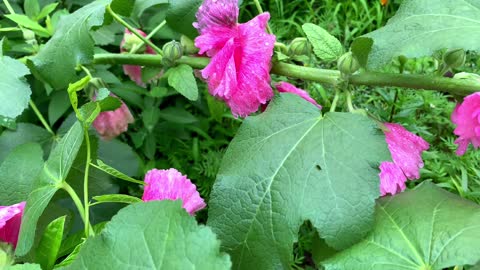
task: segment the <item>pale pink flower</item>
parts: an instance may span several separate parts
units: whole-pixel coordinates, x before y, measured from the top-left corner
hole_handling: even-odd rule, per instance
[[[146,85],[145,84],[142,80],[142,66],[128,65],[123,65],[123,69],[125,74],[129,76],[131,80],[135,81],[137,85],[144,87]],[[123,52],[128,52],[124,47],[126,43],[129,43],[129,39],[139,39],[132,32],[127,29],[125,29],[124,37],[123,38],[120,45],[120,50],[123,54]],[[149,54],[156,54],[154,50],[149,46],[144,44],[145,48],[144,53]],[[144,32],[138,29],[135,29],[144,37],[148,36],[144,33]]]
[[[469,144],[471,143],[476,150],[480,145],[480,93],[477,92],[465,97],[463,102],[457,105],[453,112],[451,117],[452,121],[456,126],[454,134],[460,137],[454,142],[459,146],[457,147],[456,154],[460,156],[465,154]]]
[[[271,59],[276,36],[265,33],[267,24],[270,17],[269,13],[262,13],[248,22],[243,24],[237,22],[239,12],[237,0],[205,0],[196,15],[198,22],[193,25],[199,30],[200,34],[195,40],[195,45],[200,49],[199,54],[206,54],[211,57],[211,62],[202,72],[203,78],[207,80],[209,91],[212,95],[226,102],[235,117],[245,117],[258,110],[259,106],[266,103],[274,96],[270,83],[270,75]]]
[[[128,130],[128,124],[133,123],[134,119],[128,108],[125,103],[121,101],[122,105],[117,109],[113,111],[109,111],[101,112],[94,121],[93,125],[103,140],[110,140],[116,137],[122,133]]]
[[[151,169],[145,176],[145,183],[146,183],[142,199],[143,201],[160,200],[182,200],[182,207],[191,215],[207,206],[196,189],[196,187],[190,180],[175,169],[171,168],[172,169],[165,170]]]
[[[9,206],[0,206],[0,241],[12,244],[14,248],[16,247],[20,230],[20,227],[24,209],[26,202],[22,202]]]
[[[391,162],[382,162],[380,166],[380,175],[379,173],[380,181],[380,190],[382,197],[389,193],[393,195],[406,189],[405,183],[407,180],[403,172],[395,163]]]
[[[281,92],[293,93],[301,97],[307,101],[311,103],[320,109],[322,109],[322,106],[320,105],[312,98],[310,96],[306,91],[298,88],[291,84],[287,82],[280,82],[275,85],[278,91]]]

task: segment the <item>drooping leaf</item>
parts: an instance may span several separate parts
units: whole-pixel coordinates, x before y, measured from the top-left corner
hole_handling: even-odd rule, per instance
[[[167,24],[174,30],[178,32],[187,36],[192,39],[196,37],[198,34],[197,30],[192,25],[195,20],[195,15],[198,9],[203,2],[203,0],[169,0],[170,5],[167,13],[166,20]]]
[[[258,116],[246,118],[224,157],[210,198],[208,223],[218,235],[225,249],[231,255],[235,269],[273,269],[288,268],[293,259],[292,248],[297,236],[298,229],[305,220],[310,220],[328,244],[336,248],[345,248],[364,237],[372,226],[375,201],[379,194],[378,162],[390,159],[383,134],[373,121],[364,116],[346,113],[327,113],[323,117],[317,107],[292,94],[283,94],[275,97],[265,112]]]
[[[0,164],[0,205],[11,205],[22,201],[26,201],[29,194],[33,189],[33,183],[42,168],[43,162],[43,152],[39,144],[31,142],[19,146],[13,149],[6,158],[4,162]]]
[[[15,118],[21,114],[24,109],[28,107],[28,103],[30,99],[31,90],[27,82],[25,81],[24,76],[30,73],[27,67],[19,61],[6,56],[2,56],[1,49],[0,47],[0,115],[11,118]]]
[[[97,160],[98,168],[99,169],[117,178],[127,181],[135,183],[141,183],[141,181],[134,179],[121,172],[114,168],[106,164],[102,161],[101,160]]]
[[[136,197],[124,194],[107,194],[105,195],[95,196],[92,198],[96,201],[95,204],[102,203],[121,203],[130,204],[140,202],[142,202],[142,200]]]
[[[64,136],[51,152],[49,157],[35,182],[35,190],[29,195],[22,220],[19,239],[15,252],[16,255],[21,256],[25,255],[31,249],[35,236],[37,222],[51,199],[67,176],[83,140],[83,130],[80,123],[76,122]]]
[[[231,265],[228,255],[220,252],[220,244],[210,229],[202,225],[198,225],[194,217],[190,216],[181,206],[181,201],[153,201],[146,203],[136,203],[123,208],[107,225],[101,234],[87,240],[78,255],[76,260],[66,269],[141,269],[209,269],[229,269]]]
[[[16,130],[8,130],[3,132],[0,136],[0,163],[4,160],[9,153],[16,147],[23,144],[31,142],[36,142],[42,145],[44,145],[53,140],[52,136],[49,132],[42,128],[38,126],[28,123],[19,123]]]
[[[374,40],[373,48],[369,58],[369,67],[374,68],[379,68],[391,61],[394,57],[402,55],[409,57],[418,57],[432,55],[434,51],[445,48],[451,49],[460,48],[467,50],[480,50],[480,6],[480,2],[476,0],[453,0],[449,1],[439,0],[426,1],[410,0],[404,0],[396,14],[388,23],[385,27],[379,29],[366,35]]]
[[[327,61],[331,61],[335,60],[343,54],[343,47],[339,40],[333,36],[324,29],[314,24],[310,23],[305,23],[302,27],[308,39],[313,46],[313,50],[316,56],[323,60]]]
[[[97,0],[79,9],[72,14],[61,17],[54,34],[36,56],[29,61],[29,65],[34,74],[50,84],[55,89],[66,88],[69,82],[75,81],[75,69],[77,65],[90,63],[93,59],[94,42],[89,32],[92,27],[101,25],[103,23],[105,8],[112,0]]]
[[[193,69],[189,66],[185,64],[181,64],[168,70],[168,84],[172,87],[177,91],[188,99],[194,101],[198,100],[198,89],[196,81],[193,75]]]
[[[424,269],[441,270],[457,265],[476,264],[480,259],[480,206],[442,189],[429,182],[426,182],[414,189],[392,197],[381,198],[377,203],[375,228],[366,239],[325,262],[326,270],[341,269],[367,269],[371,270]]]
[[[351,46],[351,50],[353,54],[359,62],[361,67],[365,68],[367,66],[368,62],[368,57],[373,45],[373,41],[371,38],[365,37],[361,37],[357,38],[353,41]]]
[[[35,261],[39,263],[44,270],[48,270],[52,269],[56,261],[61,244],[63,237],[65,224],[65,220],[66,216],[61,217],[56,219],[51,222],[44,231],[38,247],[37,248],[36,257]]]

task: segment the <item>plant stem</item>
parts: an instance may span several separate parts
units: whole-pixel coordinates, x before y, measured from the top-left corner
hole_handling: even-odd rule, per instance
[[[15,12],[12,7],[8,1],[9,0],[3,0],[3,2],[5,5],[10,14],[15,14]]]
[[[349,112],[354,112],[355,110],[353,106],[352,100],[351,93],[348,89],[346,92],[346,101]]]
[[[65,190],[70,196],[74,202],[79,212],[80,216],[85,223],[85,214],[84,216],[85,211],[81,201],[79,197],[72,187],[66,182],[64,180],[61,185],[61,188]],[[87,225],[93,232],[91,224],[88,222],[87,221]]]
[[[44,126],[46,130],[54,136],[56,136],[56,135],[48,124],[43,116],[38,109],[34,102],[30,99],[29,102],[29,104],[32,109],[42,124]]]
[[[114,19],[124,26],[140,39],[145,43],[151,47],[157,54],[162,55],[163,55],[163,53],[161,49],[159,48],[146,38],[141,35],[138,31],[131,26],[118,15],[112,10],[110,5],[108,5],[106,9],[112,16]]]
[[[335,111],[337,104],[339,98],[340,92],[337,88],[335,91],[335,95],[333,100],[332,103],[330,110],[330,112],[335,112]]]
[[[417,89],[435,90],[448,92],[457,95],[468,95],[480,90],[480,81],[464,79],[458,79],[443,77],[439,77],[434,75],[406,74],[371,72],[362,72],[349,77],[349,85],[387,86]],[[341,82],[340,72],[336,70],[321,69],[299,66],[293,64],[281,63],[274,63],[271,72],[274,74],[281,75],[293,78],[314,81],[335,86]],[[96,54],[93,61],[97,64],[125,64],[149,66],[162,66],[161,61],[161,56],[155,55],[104,54]],[[201,69],[205,67],[209,62],[209,58],[184,56],[176,63],[189,65],[194,68]]]
[[[146,36],[146,40],[150,40],[166,23],[166,20],[164,20],[156,27]],[[142,42],[141,43],[134,46],[129,53],[131,54],[135,54],[138,50],[144,46],[145,42],[142,40],[141,40]]]
[[[84,205],[85,203],[84,211],[85,215],[84,213],[85,220],[84,218],[85,226],[85,236],[88,237],[91,233],[93,236],[93,230],[89,230],[89,203],[88,188],[89,170],[91,159],[91,151],[90,140],[88,131],[88,127],[85,127],[84,130],[87,152],[86,162],[84,174]]]

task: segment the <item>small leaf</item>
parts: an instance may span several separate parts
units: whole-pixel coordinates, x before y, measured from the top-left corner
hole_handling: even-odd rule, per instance
[[[40,20],[46,17],[52,12],[55,10],[59,3],[51,3],[42,8],[42,9],[36,18],[38,20]],[[33,0],[36,1],[38,0]]]
[[[373,41],[371,38],[365,37],[359,37],[354,40],[351,46],[351,50],[353,54],[359,62],[361,67],[365,68],[367,65],[368,61],[368,57],[371,51],[373,45]]]
[[[198,9],[203,2],[203,0],[169,0],[170,5],[167,12],[166,21],[169,26],[174,30],[178,32],[187,36],[192,39],[196,37],[198,34],[197,30],[192,25],[195,20],[195,15]]]
[[[24,7],[25,13],[28,17],[33,19],[36,18],[40,11],[40,9],[39,0],[25,0],[24,3]]]
[[[80,269],[98,270],[109,269],[123,270],[136,269],[213,269],[230,269],[231,263],[227,254],[220,252],[220,244],[210,229],[202,225],[198,225],[194,217],[190,216],[181,206],[181,201],[150,201],[152,202],[131,204],[118,212],[107,225],[101,234],[87,239],[76,259],[68,268],[73,270]]]
[[[19,61],[6,56],[1,56],[0,52],[0,86],[2,90],[0,92],[0,115],[11,118],[15,118],[21,114],[24,109],[28,107],[28,103],[30,99],[31,91],[30,87],[23,77],[29,74],[28,68]]]
[[[85,88],[92,78],[88,75],[73,83],[70,83],[67,90],[71,104],[78,117],[79,112],[78,111],[78,99],[77,94],[76,92],[80,91]]]
[[[128,176],[112,167],[109,166],[102,161],[101,160],[97,160],[98,168],[99,169],[117,178],[127,181],[139,184],[144,184],[144,182],[137,180]]]
[[[38,246],[35,254],[36,258],[35,261],[39,263],[42,267],[42,269],[47,270],[53,269],[53,267],[57,258],[63,237],[66,216],[62,216],[52,221],[47,227],[44,231],[42,237]]]
[[[302,27],[308,39],[313,46],[313,50],[316,56],[323,60],[327,61],[331,61],[335,60],[342,55],[344,51],[342,45],[339,40],[330,34],[325,30],[319,26],[309,23],[305,23]]]
[[[472,265],[478,262],[480,255],[480,206],[472,202],[444,190],[429,182],[424,182],[414,190],[410,190],[392,197],[385,197],[377,201],[375,228],[365,240],[343,251],[334,257],[324,262],[327,270],[339,270],[343,269],[370,270],[423,269],[441,270],[458,265]]]
[[[172,87],[177,91],[188,99],[194,101],[198,99],[198,89],[196,81],[193,75],[193,69],[189,66],[185,64],[181,64],[168,70],[168,84]]]
[[[25,15],[17,14],[10,14],[4,16],[6,17],[18,24],[18,25],[29,29],[36,33],[38,35],[44,37],[50,37],[50,35],[49,31],[36,22]]]
[[[93,199],[97,201],[96,202],[91,204],[91,205],[95,205],[101,203],[121,203],[130,204],[134,203],[141,202],[143,201],[139,198],[128,195],[122,194],[108,194],[106,195],[94,196]]]

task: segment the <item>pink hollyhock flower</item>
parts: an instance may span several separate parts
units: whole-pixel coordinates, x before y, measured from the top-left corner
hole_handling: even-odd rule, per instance
[[[131,80],[135,81],[137,85],[144,87],[145,83],[142,80],[142,67],[133,65],[123,65],[123,69],[125,74],[129,76]],[[125,29],[124,37],[121,42],[120,47],[120,52],[128,52],[131,47],[138,43],[139,39],[132,32],[127,29]],[[149,46],[145,44],[145,53],[150,54],[156,54],[154,50]],[[147,36],[142,30],[136,29],[143,37]]]
[[[109,111],[101,112],[94,121],[93,125],[103,140],[110,140],[114,138],[124,132],[128,130],[128,124],[133,123],[134,119],[128,108],[122,100],[122,105],[117,109],[113,111]]]
[[[181,199],[183,208],[191,215],[207,206],[204,201],[200,196],[194,184],[190,180],[175,169],[172,168],[167,170],[161,170],[153,169],[148,172],[145,177],[145,183],[146,183],[142,199],[143,201],[160,200],[176,200]]]
[[[391,162],[382,162],[380,166],[380,175],[379,173],[380,181],[380,190],[382,197],[389,193],[393,195],[406,189],[405,183],[407,180],[403,172],[395,163]]]
[[[238,24],[238,4],[236,0],[205,0],[196,15],[198,22],[193,25],[199,30],[200,34],[195,40],[195,46],[200,49],[199,54],[206,54],[211,57],[211,62],[202,72],[203,78],[207,80],[209,91],[212,95],[226,102],[235,117],[245,117],[258,110],[259,106],[266,103],[274,96],[270,83],[270,77],[269,73],[275,40],[275,36],[266,33],[267,23],[270,17],[269,13],[263,13],[244,24]]]
[[[287,82],[280,82],[275,85],[278,91],[280,92],[284,92],[293,93],[301,97],[307,101],[311,103],[317,107],[321,110],[322,106],[318,104],[315,100],[311,98],[309,94],[305,91],[296,87],[293,85]]]
[[[454,134],[460,137],[454,142],[459,146],[457,147],[456,154],[460,156],[465,154],[469,144],[471,143],[476,150],[480,145],[480,93],[474,93],[464,98],[464,100],[461,104],[457,104],[457,105],[453,112],[451,117],[452,121],[456,126]]]
[[[18,239],[20,229],[21,221],[23,214],[24,209],[26,202],[22,202],[9,206],[0,206],[0,241],[12,244],[15,249]]]

